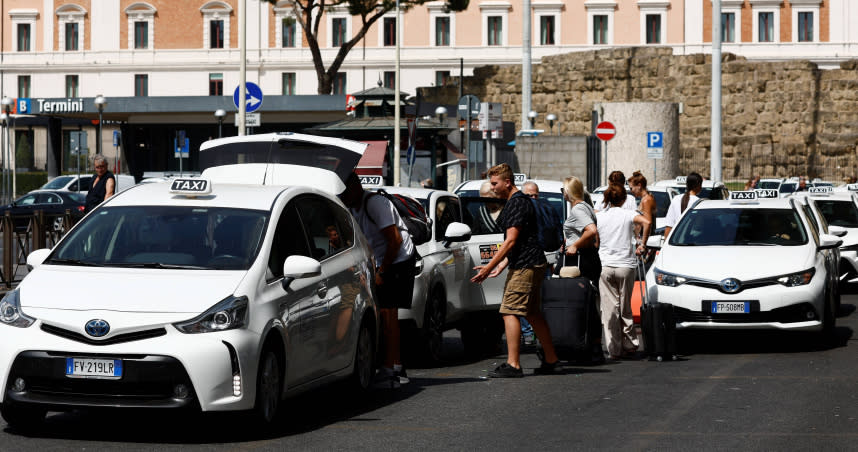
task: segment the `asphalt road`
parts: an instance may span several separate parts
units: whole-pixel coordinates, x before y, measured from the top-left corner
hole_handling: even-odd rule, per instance
[[[858,295],[845,295],[835,345],[823,345],[810,335],[800,334],[722,332],[681,336],[683,356],[675,362],[632,360],[592,367],[565,367],[559,375],[534,376],[531,369],[539,364],[532,347],[524,351],[524,379],[500,380],[485,379],[486,371],[504,359],[503,355],[474,362],[465,361],[455,331],[445,338],[449,361],[440,367],[408,370],[413,382],[399,390],[375,391],[367,399],[353,398],[343,387],[328,387],[288,400],[286,412],[273,433],[257,433],[241,417],[224,415],[182,416],[133,412],[77,412],[51,415],[40,432],[26,437],[0,423],[0,450],[225,450],[236,451],[293,450],[588,450],[858,450],[858,352],[854,331],[858,330]]]

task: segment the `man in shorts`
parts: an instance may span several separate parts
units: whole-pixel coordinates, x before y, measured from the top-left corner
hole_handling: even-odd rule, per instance
[[[340,195],[341,200],[349,208],[372,248],[376,263],[375,282],[377,298],[382,324],[384,362],[375,387],[396,388],[409,381],[401,364],[400,349],[400,334],[398,316],[398,308],[411,308],[416,256],[415,248],[406,226],[393,205],[383,196],[370,192],[364,191],[357,175],[353,173],[347,178],[345,191]]]
[[[487,265],[474,267],[478,272],[470,281],[480,283],[489,277],[495,277],[508,267],[508,271],[500,310],[504,323],[508,353],[507,361],[488,373],[491,378],[519,378],[523,376],[520,361],[521,328],[518,316],[524,316],[530,323],[543,348],[542,365],[534,371],[538,374],[553,373],[559,361],[554,349],[549,328],[541,312],[541,287],[547,267],[546,258],[537,241],[537,224],[536,211],[529,198],[514,185],[512,169],[505,163],[491,168],[488,173],[493,192],[500,198],[508,199],[497,223],[504,229],[504,240],[498,252]]]

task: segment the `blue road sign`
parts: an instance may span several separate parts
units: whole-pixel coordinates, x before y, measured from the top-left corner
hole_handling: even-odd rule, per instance
[[[115,147],[119,147],[120,143],[120,131],[115,131],[117,130],[113,131],[113,146]]]
[[[17,98],[17,114],[27,114],[31,113],[31,99],[27,98]]]
[[[663,132],[647,132],[647,148],[664,148],[663,139]]]
[[[253,112],[257,110],[261,107],[263,99],[263,94],[260,87],[256,84],[251,82],[246,82],[246,98],[245,100],[247,113]],[[239,97],[240,95],[239,86],[237,86],[234,92],[233,98],[235,107],[239,109]]]
[[[189,139],[185,138],[181,146],[178,145],[178,141],[174,138],[174,146],[175,152],[174,154],[175,158],[189,158]]]

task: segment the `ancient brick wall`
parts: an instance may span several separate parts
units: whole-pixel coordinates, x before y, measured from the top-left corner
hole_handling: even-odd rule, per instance
[[[757,62],[724,53],[722,68],[722,163],[724,179],[744,179],[755,173],[765,176],[807,175],[833,180],[855,174],[858,163],[858,61],[844,63],[840,69],[824,71],[809,61]],[[618,102],[674,102],[683,104],[683,113],[680,117],[680,172],[709,172],[710,128],[711,56],[702,54],[674,56],[670,48],[644,47],[598,50],[545,57],[533,67],[532,106],[542,120],[548,112],[558,115],[557,130],[565,135],[587,135],[591,127],[591,112],[595,103]],[[465,79],[465,92],[478,95],[483,102],[502,102],[504,120],[521,121],[521,66],[489,66],[476,69],[474,76]],[[420,89],[426,100],[456,104],[457,86]]]

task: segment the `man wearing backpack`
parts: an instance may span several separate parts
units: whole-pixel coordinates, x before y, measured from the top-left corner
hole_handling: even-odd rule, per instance
[[[509,266],[500,310],[504,323],[508,353],[507,362],[488,373],[491,378],[518,378],[523,376],[520,361],[520,323],[517,316],[525,316],[532,325],[537,338],[543,346],[544,359],[534,373],[553,373],[559,361],[554,349],[549,328],[540,310],[541,286],[547,267],[547,262],[538,238],[537,214],[533,202],[514,185],[512,171],[509,165],[504,163],[491,168],[488,173],[493,192],[500,198],[508,199],[497,223],[504,229],[504,241],[497,253],[487,265],[474,267],[478,272],[470,281],[480,283],[489,277],[495,277]]]
[[[398,308],[411,308],[416,256],[415,246],[405,224],[391,202],[382,195],[364,191],[357,175],[353,173],[347,178],[345,191],[339,197],[350,210],[367,239],[373,251],[377,268],[375,272],[376,300],[379,307],[382,321],[383,348],[384,362],[375,387],[398,388],[401,384],[408,383],[408,379],[401,364],[400,349],[400,334],[398,316]]]

